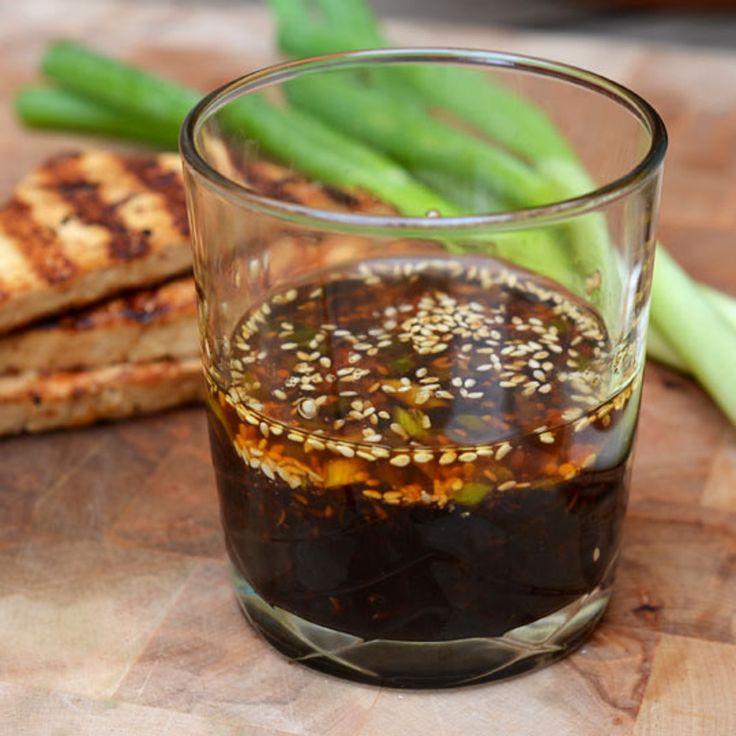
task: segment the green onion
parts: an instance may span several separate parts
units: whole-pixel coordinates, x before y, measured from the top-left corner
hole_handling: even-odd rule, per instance
[[[129,65],[122,64],[117,61],[91,51],[73,42],[61,41],[51,45],[43,56],[41,66],[44,73],[60,86],[139,120],[152,120],[162,124],[180,125],[189,111],[202,96],[196,91],[160,78]]]
[[[416,181],[402,168],[373,150],[330,128],[299,110],[275,106],[260,95],[250,95],[239,100],[231,108],[228,117],[230,123],[240,127],[258,140],[264,150],[306,174],[336,186],[364,188],[408,215],[423,215],[432,210],[455,215],[455,207]],[[63,88],[88,97],[132,119],[153,121],[159,125],[180,125],[186,115],[201,97],[200,93],[134,67],[98,54],[71,42],[60,42],[51,46],[43,59],[42,68],[48,76]]]
[[[358,136],[401,160],[411,170],[415,170],[415,156],[426,162],[431,151],[435,166],[444,174],[455,173],[467,179],[487,174],[481,182],[493,192],[506,194],[506,210],[565,200],[595,188],[581,165],[577,162],[570,147],[546,115],[526,99],[493,82],[481,71],[436,65],[430,69],[413,63],[392,68],[390,72],[378,69],[369,76],[377,89],[367,90],[338,79],[303,77],[292,83],[292,99],[344,131]],[[360,0],[317,0],[323,15],[320,21],[315,21],[305,0],[270,0],[279,22],[278,36],[281,49],[295,55],[310,55],[386,45],[375,19],[366,23],[367,6]],[[605,220],[600,213],[591,213],[567,222],[563,230],[556,231],[566,240],[555,247],[565,250],[569,261],[564,284],[582,295],[586,277],[599,272],[601,286],[587,296],[608,316],[620,303],[622,284],[616,253],[610,246]],[[486,137],[482,139],[437,121],[430,112],[439,106],[468,122]],[[377,119],[383,111],[385,120],[402,120],[392,131]],[[560,268],[541,268],[546,275],[561,274]],[[351,115],[356,101],[361,113]],[[337,23],[349,16],[354,18],[350,23]],[[311,85],[311,94],[298,92]],[[430,140],[443,135],[442,144]],[[315,94],[315,87],[322,87],[322,95]],[[495,140],[508,150],[492,144]],[[536,170],[526,164],[532,160]],[[341,10],[333,8],[339,1]]]
[[[734,370],[736,366],[736,333],[680,267],[663,248],[658,248],[656,259],[656,276],[652,288],[651,321],[658,331],[682,358],[692,373],[710,394],[732,423],[736,425],[736,392],[734,380]]]
[[[429,69],[408,65],[403,71],[403,83],[415,91],[419,100],[448,110],[494,140],[531,162],[554,182],[562,199],[590,191],[593,183],[551,121],[532,103],[494,84],[473,70],[446,67]],[[680,369],[685,368],[694,374],[736,425],[736,393],[732,388],[730,375],[736,365],[736,300],[699,286],[689,279],[662,247],[658,246],[657,265],[653,282],[649,347],[650,355]],[[340,27],[338,17],[327,10],[328,0],[318,0],[323,13],[322,26],[304,17],[301,25],[296,24],[292,14],[300,0],[292,0],[287,8],[283,2],[274,5],[280,22],[280,41],[284,51],[306,55],[387,45],[378,32],[361,33],[358,23],[345,21],[344,27]],[[616,281],[618,263],[608,256],[615,255],[607,242],[608,234],[603,218],[594,214],[575,223],[574,253],[583,263],[600,262],[603,278]],[[341,0],[343,6],[360,6],[361,14],[366,9],[361,0]],[[336,114],[335,105],[325,108],[332,117]],[[342,7],[343,19],[350,13],[349,7]],[[519,194],[535,196],[535,189]],[[615,288],[604,301],[609,304]]]
[[[369,5],[363,0],[352,0],[348,2],[341,0],[317,0],[318,5],[328,25],[358,33],[365,39],[370,39],[373,45],[380,43],[382,39],[380,27],[376,17]]]
[[[511,201],[515,206],[534,206],[554,199],[547,182],[519,160],[504,151],[471,137],[444,123],[428,116],[422,108],[368,86],[361,87],[344,76],[307,75],[286,84],[286,94],[290,101],[344,133],[354,135],[367,144],[379,149],[412,170],[433,169],[445,175],[480,181],[482,185],[505,202]],[[538,228],[514,233],[494,234],[484,243],[464,243],[462,248],[488,250],[492,241],[498,255],[580,291],[582,284],[570,281],[574,275],[565,241],[556,239],[552,228]],[[451,249],[458,250],[456,242]]]
[[[531,207],[555,201],[547,182],[528,166],[502,149],[494,147],[426,114],[423,108],[367,85],[359,86],[352,75],[321,74],[304,76],[287,83],[284,88],[290,101],[331,126],[353,135],[369,145],[382,151],[409,167],[434,168],[445,173],[478,181],[502,199],[518,207]]]
[[[127,117],[96,102],[65,90],[55,88],[35,87],[26,87],[20,91],[15,100],[16,112],[26,125],[43,129],[64,130],[132,140],[166,148],[176,148],[179,129],[179,125],[154,122],[143,123],[137,118]]]
[[[646,347],[647,356],[665,365],[674,370],[684,373],[688,373],[688,368],[676,352],[671,348],[669,344],[650,323],[647,333]]]
[[[569,145],[548,118],[532,103],[500,85],[494,84],[482,73],[467,69],[436,66],[430,69],[416,65],[408,65],[393,78],[399,78],[428,104],[445,108],[471,123],[507,148],[531,160],[557,157],[570,159],[573,155]],[[386,47],[391,45],[382,34],[375,17],[361,0],[317,0],[323,15],[321,24],[314,21],[304,0],[269,0],[279,22],[279,43],[283,51],[294,56],[316,55],[371,48]]]
[[[734,330],[736,330],[736,299],[725,294],[711,287],[701,284],[699,287],[702,294],[709,303],[720,315],[722,319],[729,323]]]

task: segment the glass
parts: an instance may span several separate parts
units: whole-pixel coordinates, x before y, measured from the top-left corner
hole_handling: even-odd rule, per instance
[[[609,599],[619,550],[639,401],[654,245],[653,230],[667,133],[654,109],[632,92],[594,74],[551,62],[491,52],[414,49],[356,53],[306,60],[253,73],[210,94],[192,111],[182,131],[212,449],[225,536],[240,604],[252,625],[283,654],[314,668],[356,680],[403,687],[442,687],[502,678],[551,663],[581,643],[599,621]],[[410,148],[396,152],[416,177],[454,202],[451,216],[437,210],[404,217],[369,192],[310,181],[289,158],[288,145],[277,162],[230,115],[244,97],[259,93],[278,106],[299,80],[310,78],[397,89],[411,75],[431,80],[434,93],[451,92],[457,70],[509,91],[508,100],[528,100],[562,132],[568,149],[538,153],[535,166],[551,184],[525,207],[510,208],[516,194],[489,189],[487,173],[472,165],[459,177],[440,139],[435,159],[412,164]],[[444,110],[423,111],[478,137],[478,131]],[[496,125],[514,131],[499,109],[487,109]],[[330,104],[349,117],[348,101],[335,96]],[[388,131],[406,133],[395,119]]]

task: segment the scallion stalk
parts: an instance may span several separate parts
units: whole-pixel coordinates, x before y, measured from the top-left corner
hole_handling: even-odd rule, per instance
[[[428,70],[408,64],[398,82],[412,89],[425,104],[438,106],[451,112],[491,138],[532,163],[555,183],[561,199],[579,195],[593,188],[589,177],[566,142],[546,115],[532,103],[494,84],[473,70],[450,68]],[[677,265],[662,246],[658,246],[657,265],[653,281],[649,349],[652,356],[680,369],[685,368],[698,378],[736,425],[736,394],[730,386],[736,348],[736,300],[695,284]],[[387,45],[376,27],[369,24],[370,32],[362,33],[358,23],[347,20],[351,8],[342,7],[342,20],[327,8],[338,0],[317,0],[323,12],[322,24],[306,18],[301,26],[294,23],[289,7],[276,0],[274,6],[280,21],[279,38],[284,51],[305,55],[334,52]],[[602,218],[594,215],[575,224],[577,255],[587,258],[590,250],[608,278],[616,278],[618,264],[606,256],[613,251],[607,243],[608,233]],[[339,0],[345,6],[359,6],[360,14],[367,10],[362,0]],[[300,0],[291,0],[290,8],[299,5]],[[720,344],[724,350],[713,349]]]
[[[125,116],[108,107],[69,91],[57,88],[41,87],[26,87],[19,92],[15,100],[16,113],[25,124],[31,127],[91,134],[132,140],[163,148],[175,149],[177,144],[179,124],[174,124]]]
[[[652,289],[651,322],[682,359],[692,373],[710,394],[732,423],[736,425],[736,384],[733,379],[736,366],[736,334],[682,269],[663,248],[659,248],[656,257],[657,276],[654,280]]]
[[[415,180],[401,167],[372,149],[332,129],[302,111],[272,104],[261,95],[249,95],[233,103],[228,114],[230,121],[257,139],[265,151],[306,174],[327,183],[348,188],[362,187],[395,206],[404,215],[422,215],[434,210],[450,215],[457,213],[454,206]],[[42,68],[47,75],[64,89],[92,99],[129,118],[152,121],[159,126],[179,125],[201,96],[199,92],[97,53],[71,42],[59,42],[51,46],[43,58]]]

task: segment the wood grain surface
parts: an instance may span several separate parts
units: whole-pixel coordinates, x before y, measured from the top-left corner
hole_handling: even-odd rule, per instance
[[[397,692],[345,683],[287,663],[246,628],[232,595],[223,548],[202,410],[190,409],[104,427],[3,441],[0,452],[0,731],[10,734],[249,734],[304,734],[365,736],[483,734],[731,736],[736,732],[736,436],[698,388],[681,376],[651,365],[647,373],[631,500],[617,590],[603,624],[581,650],[555,666],[509,682],[444,692]],[[497,48],[556,58],[591,68],[635,87],[662,111],[671,133],[660,234],[682,263],[696,276],[734,294],[736,288],[736,56],[549,35],[514,35],[486,29],[392,24],[391,35],[402,42]],[[71,36],[206,88],[274,59],[271,26],[264,13],[228,5],[27,0],[0,9],[0,194],[7,195],[16,179],[46,155],[81,146],[79,138],[22,131],[13,120],[9,102],[16,85],[33,79],[43,44],[51,37]]]

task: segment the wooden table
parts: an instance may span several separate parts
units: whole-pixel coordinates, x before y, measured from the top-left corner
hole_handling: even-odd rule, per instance
[[[0,729],[7,734],[300,734],[367,736],[401,734],[577,734],[693,734],[736,735],[736,437],[715,408],[690,381],[652,365],[648,370],[631,503],[616,594],[604,622],[581,651],[549,669],[505,683],[445,692],[403,692],[353,685],[287,663],[259,640],[244,624],[230,589],[201,409],[191,409],[111,426],[3,441],[0,449]],[[486,30],[391,24],[391,36],[402,41],[501,48],[557,58],[589,67],[636,87],[664,113],[672,137],[660,234],[692,274],[733,293],[736,288],[736,56],[548,35],[511,35]],[[46,39],[71,35],[205,88],[273,58],[269,19],[256,10],[188,4],[24,0],[1,11],[0,193],[8,194],[14,180],[49,153],[79,145],[79,139],[22,132],[13,121],[7,102],[17,84],[31,79]]]

